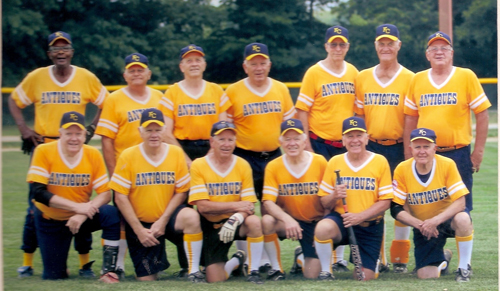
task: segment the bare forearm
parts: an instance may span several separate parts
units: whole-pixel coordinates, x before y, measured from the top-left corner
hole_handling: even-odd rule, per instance
[[[74,212],[77,212],[77,210],[79,203],[69,200],[60,196],[54,195],[53,195],[49,202],[49,206],[55,208],[66,210]]]
[[[102,149],[103,155],[107,169],[108,169],[108,173],[110,176],[113,174],[116,164],[116,162],[114,150],[114,140],[108,137],[104,136],[103,135],[101,141],[102,145]]]
[[[11,114],[14,119],[17,126],[20,132],[21,132],[26,128],[27,128],[24,117],[23,117],[21,109],[17,106],[15,102],[12,98],[12,96],[9,96],[8,100],[8,104],[9,110]]]
[[[435,215],[435,219],[439,222],[437,223],[440,224],[455,216],[458,213],[464,210],[465,208],[465,197],[461,196],[463,197],[461,197],[455,201],[442,212],[436,216]]]
[[[283,211],[284,210],[275,203],[271,201],[266,200],[268,201],[264,201],[264,206],[268,213],[268,214],[272,216],[276,219],[280,221],[285,222],[287,218],[291,218],[293,219],[290,215]]]
[[[488,132],[489,118],[488,109],[476,114],[476,136],[475,140],[474,151],[479,151],[483,155]]]
[[[217,202],[205,200],[201,201],[198,201],[196,204],[198,209],[201,214],[208,215],[235,214],[233,213],[238,212],[240,207],[238,202]]]
[[[360,213],[362,216],[364,221],[367,221],[377,217],[384,214],[384,213],[390,206],[391,200],[380,200],[376,202],[375,202],[371,207]]]
[[[397,216],[397,220],[409,226],[419,229],[420,225],[422,222],[422,221],[414,217],[409,213],[406,211],[401,211]]]
[[[95,198],[91,200],[91,204],[98,208],[104,205],[109,203],[111,200],[111,193],[110,191],[106,191],[106,192],[101,193],[94,197]]]
[[[97,124],[99,120],[102,110],[103,109],[97,108],[97,111],[95,116],[94,117],[94,118],[91,123],[92,124],[96,126],[97,126]]]
[[[331,194],[329,195],[320,197],[320,201],[324,209],[329,210],[329,211],[333,210],[336,204],[338,199],[335,199],[333,194]]]

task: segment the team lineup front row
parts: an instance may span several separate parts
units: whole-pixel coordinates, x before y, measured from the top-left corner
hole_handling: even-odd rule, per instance
[[[151,74],[148,58],[138,52],[125,57],[124,78],[128,86],[109,94],[93,73],[70,64],[74,51],[70,34],[60,31],[49,35],[47,54],[55,65],[38,69],[29,74],[9,97],[9,108],[23,137],[25,151],[39,155],[39,145],[43,143],[63,153],[64,133],[71,125],[65,118],[80,120],[88,102],[95,104],[99,110],[83,137],[88,142],[94,132],[102,137],[102,152],[106,168],[91,180],[88,176],[30,167],[30,173],[44,174],[46,186],[87,187],[89,197],[93,185],[98,193],[107,193],[106,167],[111,179],[109,185],[115,196],[99,195],[96,204],[87,202],[74,188],[61,196],[68,200],[78,196],[77,205],[52,200],[58,195],[31,180],[23,242],[23,266],[18,269],[19,277],[33,276],[33,254],[39,245],[44,259],[47,247],[59,248],[48,238],[62,236],[59,240],[68,246],[73,233],[80,260],[80,277],[94,277],[89,257],[92,241],[91,232],[79,230],[86,218],[113,217],[117,208],[96,209],[113,199],[123,217],[118,222],[118,239],[115,235],[116,221],[106,218],[100,225],[105,231],[104,262],[116,262],[116,266],[103,266],[103,280],[115,281],[125,274],[124,257],[128,243],[138,280],[154,280],[159,271],[168,267],[162,252],[150,253],[141,249],[162,244],[161,236],[175,243],[180,267],[179,277],[187,277],[192,281],[222,281],[237,267],[239,274],[249,272],[249,281],[261,282],[257,270],[264,268],[271,280],[286,278],[279,260],[279,237],[300,238],[301,246],[295,253],[300,265],[294,264],[294,272],[301,270],[307,278],[333,279],[333,272],[348,270],[342,252],[347,240],[345,227],[354,227],[360,245],[371,245],[370,249],[361,246],[365,279],[376,278],[377,269],[388,270],[384,241],[373,243],[379,237],[371,235],[383,228],[383,212],[390,207],[395,217],[395,238],[390,249],[394,272],[408,272],[410,225],[421,234],[415,253],[422,254],[416,264],[419,278],[436,277],[443,261],[449,261],[452,252],[442,252],[443,240],[455,231],[459,258],[457,281],[468,281],[471,274],[472,224],[454,221],[472,210],[472,174],[478,171],[483,157],[488,127],[488,109],[491,105],[474,73],[470,70],[453,66],[453,48],[451,38],[441,31],[429,36],[425,53],[432,68],[415,74],[398,63],[397,57],[402,44],[397,26],[385,23],[376,28],[374,46],[381,63],[360,72],[344,60],[350,46],[348,30],[335,25],[326,31],[324,48],[328,56],[306,71],[295,107],[286,85],[269,77],[271,60],[267,45],[253,42],[244,48],[243,67],[247,77],[229,86],[224,92],[219,85],[204,81],[205,53],[200,46],[190,45],[180,49],[179,68],[185,79],[173,85],[165,93],[146,87]],[[75,141],[67,141],[70,154],[58,163],[72,173],[83,157]],[[440,179],[443,156],[452,159],[460,175],[454,185]],[[64,260],[53,261],[57,268],[44,264],[44,279],[66,278],[67,247]],[[238,252],[228,261],[225,246],[200,256],[203,245],[232,241],[234,235]],[[26,124],[20,109],[35,104],[35,124],[32,130]],[[397,165],[405,165],[417,181],[398,179]],[[250,175],[251,184],[222,180],[232,176],[235,167],[240,176]],[[253,191],[261,204],[262,220],[253,215]],[[476,138],[472,151],[471,110],[476,118]],[[236,196],[244,201],[214,202],[209,199]],[[350,191],[360,191],[368,196],[353,203]],[[430,145],[415,148],[420,136],[427,135]],[[351,213],[343,213],[339,207],[344,194]],[[189,207],[175,208],[177,202],[195,203],[198,212]],[[333,176],[334,170],[340,170],[342,185],[337,185]],[[157,171],[166,157],[172,169]],[[173,193],[159,197],[149,187]],[[42,217],[51,223],[36,224],[42,208]],[[325,171],[328,160],[335,161],[335,168]],[[186,202],[177,194],[189,191],[189,198]],[[101,162],[85,160],[85,164],[91,168]],[[144,201],[129,192],[137,188]],[[200,263],[205,266],[206,276],[198,271]],[[50,206],[67,210],[50,213]],[[240,157],[251,166],[247,172]],[[402,162],[411,158],[416,162],[412,165]],[[432,245],[423,244],[437,236]],[[218,132],[226,126],[235,128]],[[138,145],[133,153],[127,149]],[[376,182],[384,176],[383,185]],[[234,130],[237,136],[227,137]],[[126,171],[141,170],[141,174]]]
[[[35,221],[44,267],[43,279],[66,278],[66,261],[72,237],[79,232],[91,232],[102,229],[103,247],[102,281],[110,283],[120,282],[115,272],[120,234],[120,212],[124,219],[127,242],[137,278],[141,280],[155,280],[159,272],[169,267],[165,249],[165,238],[176,236],[181,237],[184,243],[189,266],[188,278],[193,282],[214,282],[227,280],[236,268],[246,275],[245,262],[248,254],[248,282],[263,284],[259,273],[260,259],[265,249],[273,267],[267,273],[268,280],[283,280],[286,276],[281,264],[279,239],[299,240],[292,272],[302,271],[306,279],[334,280],[331,261],[333,246],[348,244],[347,228],[353,227],[359,247],[365,281],[378,278],[379,254],[384,232],[384,213],[389,208],[393,217],[414,228],[415,258],[418,278],[436,278],[449,269],[451,253],[443,248],[448,237],[456,237],[459,251],[458,280],[465,280],[462,273],[470,268],[473,226],[463,198],[468,192],[460,177],[456,165],[451,159],[436,155],[436,134],[431,129],[419,128],[412,131],[410,149],[413,157],[397,166],[392,183],[389,165],[384,157],[366,150],[368,136],[364,120],[358,117],[346,118],[342,125],[342,142],[348,153],[335,156],[329,162],[322,156],[305,150],[307,136],[300,120],[292,119],[282,122],[279,141],[284,154],[270,162],[266,167],[262,200],[263,210],[262,219],[255,215],[256,198],[250,164],[233,154],[238,138],[234,124],[221,120],[212,126],[209,154],[192,162],[190,172],[180,147],[162,142],[165,129],[163,114],[157,109],[145,109],[141,115],[139,131],[143,143],[124,150],[119,158],[109,183],[103,158],[97,149],[84,144],[86,133],[83,115],[77,112],[64,113],[60,126],[60,140],[38,146],[33,156],[27,179],[35,188]],[[228,252],[234,240],[247,240],[247,252],[239,250],[228,261]],[[107,204],[111,201],[110,189],[114,191],[115,207]],[[344,211],[341,199],[346,200],[350,213]],[[335,170],[340,170],[341,179],[336,181]],[[90,201],[92,189],[99,195]],[[200,270],[200,263],[206,267],[203,274]],[[184,203],[197,206],[197,211]]]

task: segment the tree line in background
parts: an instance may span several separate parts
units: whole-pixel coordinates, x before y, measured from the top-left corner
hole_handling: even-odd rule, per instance
[[[153,73],[152,84],[171,84],[183,78],[178,68],[180,48],[192,43],[203,46],[208,64],[204,79],[219,83],[232,83],[245,76],[241,66],[244,46],[252,42],[261,42],[268,45],[273,63],[270,76],[281,81],[300,82],[307,68],[326,56],[324,48],[324,34],[327,28],[333,25],[341,25],[349,29],[351,47],[345,59],[361,70],[379,63],[373,45],[376,26],[385,23],[395,24],[400,29],[400,37],[403,43],[399,58],[400,63],[411,70],[416,72],[430,67],[424,53],[427,37],[438,29],[438,0],[416,0],[412,1],[390,0],[220,0],[217,7],[205,0],[3,0],[3,87],[12,87],[17,85],[27,73],[38,67],[51,65],[46,55],[48,34],[61,29],[71,34],[75,53],[72,64],[87,68],[96,74],[105,85],[124,84],[122,74],[125,56],[136,51],[148,55]],[[469,67],[480,77],[497,77],[497,9],[495,0],[461,0],[453,2],[455,65]],[[327,9],[331,16],[324,24],[314,16],[318,9]]]

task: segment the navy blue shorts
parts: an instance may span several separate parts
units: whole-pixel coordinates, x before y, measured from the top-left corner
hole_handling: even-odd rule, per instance
[[[221,262],[228,262],[228,253],[233,241],[226,243],[222,242],[219,237],[219,232],[224,223],[228,220],[226,219],[217,223],[211,222],[207,220],[204,216],[200,214],[200,218],[201,226],[203,233],[202,262],[204,266],[209,266],[209,265]],[[241,224],[237,227],[235,235],[234,240],[246,240],[246,238],[239,235]]]
[[[132,259],[137,277],[142,277],[157,274],[157,273],[166,269],[170,266],[167,256],[165,246],[165,239],[167,236],[170,241],[170,237],[176,241],[183,240],[183,232],[175,232],[175,224],[177,216],[182,209],[187,206],[184,204],[180,204],[175,210],[166,226],[165,235],[161,236],[156,239],[161,243],[151,247],[144,247],[139,240],[137,236],[129,224],[125,220],[126,233],[126,237],[131,259]],[[145,228],[149,229],[153,223],[140,222]]]
[[[314,234],[315,228],[318,222],[316,221],[310,223],[308,222],[297,220],[302,229],[302,239],[300,240],[299,241],[301,245],[304,256],[304,257],[313,258],[318,258],[318,256],[315,249],[314,240]]]
[[[357,226],[353,226],[353,228],[360,252],[363,268],[369,269],[375,272],[380,253],[384,230],[384,221],[382,218],[378,223],[375,221],[370,222],[370,225],[366,227]],[[339,228],[342,238],[339,243],[335,243],[334,247],[341,245],[349,245],[349,242],[347,230],[343,224],[343,220],[340,214],[334,211],[324,217],[334,221]],[[352,252],[349,259],[352,264]]]
[[[203,157],[207,154],[210,149],[210,144],[208,140],[179,140],[178,138],[178,141],[184,151],[192,161],[198,158]]]
[[[42,278],[51,280],[64,279],[68,277],[67,271],[67,259],[70,246],[73,235],[66,225],[67,220],[61,221],[46,218],[39,209],[35,207],[34,218],[38,240],[44,268]],[[116,207],[109,205],[102,205],[92,219],[87,219],[81,226],[78,234],[86,236],[95,231],[102,229],[102,239],[117,241],[120,239],[120,218]]]
[[[279,148],[273,151],[263,153],[250,151],[235,147],[234,154],[246,160],[250,165],[252,169],[253,179],[254,183],[254,187],[257,198],[260,200],[262,199],[262,195],[264,180],[264,174],[265,168],[269,162],[281,156],[281,151]]]
[[[450,158],[455,161],[463,182],[466,186],[470,193],[465,196],[466,206],[469,211],[473,211],[473,200],[472,193],[473,181],[472,162],[470,157],[471,153],[471,149],[470,145],[459,149],[446,152],[436,152],[440,155]]]
[[[341,154],[348,152],[347,151],[345,147],[338,148],[310,138],[310,142],[311,146],[315,153],[319,154],[325,157],[328,162],[333,156],[335,156]]]
[[[438,266],[445,260],[444,253],[444,247],[446,243],[446,238],[455,238],[455,231],[451,227],[452,217],[438,226],[439,236],[436,238],[432,238],[428,240],[423,236],[419,230],[415,228],[413,229],[414,237],[413,237],[415,249],[414,253],[416,264],[416,268],[419,269],[428,266]],[[470,217],[469,211],[465,210],[464,212],[468,213]]]
[[[386,146],[369,140],[369,142],[366,148],[367,150],[384,156],[388,161],[391,171],[391,177],[397,165],[403,161],[404,161],[404,144],[402,143]]]

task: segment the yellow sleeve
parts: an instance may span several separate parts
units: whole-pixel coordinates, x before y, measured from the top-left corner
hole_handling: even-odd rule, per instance
[[[326,168],[325,173],[321,182],[319,191],[318,192],[318,196],[327,196],[333,193],[334,192],[335,180],[334,172],[335,170],[332,158],[328,163],[327,167]]]
[[[30,105],[35,102],[35,98],[33,90],[37,86],[37,82],[36,73],[39,69],[28,74],[18,86],[14,90],[11,95],[17,106],[22,109]]]
[[[404,174],[405,174],[404,168],[401,164],[396,167],[396,168],[394,172],[394,178],[393,183],[394,195],[393,202],[398,204],[400,205],[404,205],[406,201],[407,195],[407,188],[406,186]]]
[[[390,168],[386,158],[380,155],[381,163],[382,163],[381,176],[379,181],[378,190],[378,200],[388,200],[388,199],[392,200],[394,197],[393,189],[392,185]]]
[[[186,161],[185,160],[183,152],[180,148],[176,146],[170,145],[171,148],[176,150],[177,156],[177,166],[176,177],[175,194],[182,193],[189,191],[190,183],[190,176]]]
[[[119,157],[113,174],[110,182],[109,183],[109,187],[113,190],[122,194],[127,195],[129,194],[131,189],[132,183],[132,171],[130,163],[127,158],[127,151],[124,151]]]
[[[252,170],[250,166],[247,161],[241,159],[242,165],[242,189],[241,194],[240,196],[242,201],[256,202],[258,201],[255,193],[253,181]]]
[[[98,194],[108,191],[110,189],[108,184],[109,180],[106,167],[102,156],[100,152],[96,149],[92,147],[88,147],[93,151],[94,161],[92,165],[93,173],[94,180],[92,182],[93,188],[96,192]]]
[[[98,124],[97,123],[96,134],[107,137],[114,140],[116,137],[119,130],[119,121],[116,113],[115,106],[115,100],[112,95],[112,97],[107,99],[102,110]]]
[[[159,103],[158,108],[163,114],[164,115],[174,120],[174,105],[172,93],[172,89],[168,89],[165,93],[163,97],[161,99]]]
[[[416,98],[414,94],[415,82],[417,74],[412,79],[408,88],[408,91],[405,98],[404,109],[404,114],[412,116],[418,116],[418,110]]]
[[[279,195],[279,187],[277,179],[275,174],[276,170],[274,166],[275,164],[277,164],[272,161],[266,166],[265,171],[265,176],[264,181],[262,201],[269,200],[276,203],[277,199]]]
[[[360,85],[357,86],[355,85],[355,101],[354,112],[358,115],[365,115],[364,110],[364,96],[363,92],[360,91],[363,91],[359,89]],[[357,84],[359,84],[359,80],[360,76],[359,73],[355,80],[355,84]]]
[[[298,109],[309,112],[314,103],[316,97],[315,86],[315,81],[313,73],[310,67],[306,72],[303,78],[302,83],[295,107]]]
[[[206,187],[206,182],[203,175],[202,159],[196,159],[191,166],[190,172],[191,176],[189,196],[188,202],[190,205],[194,205],[193,201],[194,202],[200,200],[209,200],[209,196],[208,191]]]
[[[45,148],[47,147],[44,145],[39,145],[35,150],[32,159],[30,167],[28,171],[27,182],[32,183],[36,182],[43,184],[48,185],[50,177],[50,159],[48,153],[47,155]]]
[[[91,102],[102,110],[104,102],[107,98],[109,94],[108,90],[103,86],[98,78],[93,74],[89,72],[92,75],[91,80],[88,85],[91,93]]]
[[[282,85],[283,91],[284,101],[283,99],[284,105],[284,111],[283,120],[287,120],[296,117],[296,112],[290,93],[289,89],[282,83],[279,84]]]
[[[475,114],[477,114],[491,107],[491,104],[486,95],[481,84],[480,84],[479,80],[476,75],[472,70],[467,69],[468,92],[468,96],[467,96],[470,107]]]

